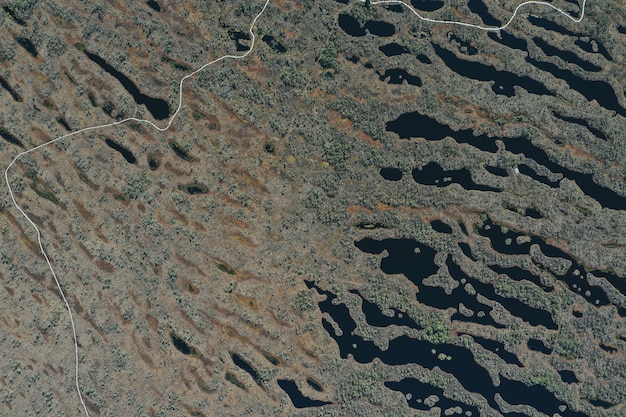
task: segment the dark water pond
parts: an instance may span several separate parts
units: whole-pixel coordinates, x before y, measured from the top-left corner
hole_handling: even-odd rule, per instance
[[[600,72],[602,68],[581,58],[573,52],[565,50],[561,50],[551,45],[540,37],[535,37],[531,40],[548,56],[558,56],[566,62],[571,62],[577,65],[584,70],[590,72]]]
[[[141,93],[137,86],[127,77],[108,63],[102,58],[97,55],[84,51],[87,57],[102,68],[106,72],[116,78],[131,95],[137,104],[145,106],[155,119],[160,120],[166,119],[170,114],[168,103],[162,99],[150,97]]]
[[[472,178],[470,172],[467,168],[463,168],[456,170],[444,170],[440,165],[435,162],[431,162],[420,169],[413,169],[412,175],[415,182],[424,185],[433,185],[439,187],[446,187],[454,183],[461,185],[464,189],[469,190],[500,192],[500,189],[485,185],[475,183]]]
[[[181,185],[180,184],[178,188],[182,191],[183,191],[191,195],[200,194],[205,194],[208,192],[208,188],[205,186],[199,183],[191,183],[189,184]]]
[[[440,220],[437,219],[430,222],[431,229],[432,228],[436,231],[440,233],[448,234],[452,234],[452,227],[449,225]]]
[[[402,179],[403,175],[402,171],[400,169],[394,168],[381,168],[379,172],[379,173],[385,180],[392,181],[398,181]]]
[[[178,157],[186,161],[190,162],[194,162],[195,158],[188,153],[183,147],[174,141],[173,141],[168,142],[168,143],[170,147]]]
[[[595,136],[603,140],[608,140],[607,136],[601,131],[591,126],[587,120],[581,118],[571,117],[566,116],[559,113],[553,110],[553,115],[557,118],[567,122],[576,124],[584,127],[588,130]]]
[[[404,54],[409,54],[410,52],[407,48],[397,43],[393,42],[385,45],[380,46],[379,49],[382,53],[388,57],[396,56]]]
[[[567,69],[563,69],[552,63],[543,61],[539,61],[527,55],[526,61],[536,67],[553,75],[555,78],[564,80],[572,90],[577,91],[589,101],[595,100],[603,107],[609,110],[615,111],[619,115],[626,117],[626,110],[620,105],[612,86],[606,82],[595,80],[587,80],[579,77]]]
[[[540,288],[545,292],[552,292],[555,287],[543,284],[539,276],[535,275],[523,268],[516,266],[508,267],[504,267],[497,265],[489,265],[488,268],[499,274],[505,275],[514,280],[520,282],[525,280],[531,282]]]
[[[468,243],[462,242],[458,242],[458,245],[464,255],[476,263],[477,259],[473,254],[471,250],[471,248]]]
[[[379,78],[381,81],[385,81],[389,79],[388,83],[393,84],[401,84],[405,81],[410,85],[421,87],[422,83],[421,79],[417,76],[409,74],[406,70],[397,68],[388,69],[382,74],[379,73]]]
[[[561,173],[567,178],[574,181],[578,186],[586,195],[595,200],[603,207],[619,210],[626,210],[626,197],[619,195],[615,191],[599,185],[594,182],[592,174],[586,174],[574,171],[552,162],[544,150],[537,147],[525,138],[509,138],[503,137],[500,138],[505,145],[506,150],[515,154],[522,154],[526,157],[533,160],[547,168],[554,173]]]
[[[418,54],[416,57],[421,63],[428,64],[432,64],[432,62],[426,55],[422,54]]]
[[[559,328],[552,318],[551,314],[547,311],[527,305],[516,299],[502,296],[496,292],[492,284],[484,283],[475,278],[468,275],[453,261],[450,254],[445,262],[451,277],[459,283],[449,294],[442,288],[422,284],[424,279],[438,272],[439,267],[433,262],[436,251],[413,240],[405,239],[387,239],[379,241],[368,238],[355,242],[355,246],[364,252],[378,254],[385,250],[389,255],[381,260],[381,270],[388,274],[402,274],[420,289],[416,294],[416,300],[422,304],[443,310],[451,308],[457,309],[461,303],[474,314],[468,316],[458,311],[452,315],[452,320],[478,323],[499,328],[505,327],[493,319],[489,313],[494,309],[490,306],[479,301],[476,293],[486,298],[497,302],[510,313],[534,326],[542,325],[550,330]],[[469,284],[474,288],[475,294],[465,290],[465,284]]]
[[[558,188],[560,184],[560,180],[552,181],[546,176],[536,173],[536,171],[529,166],[525,164],[519,164],[518,167],[519,172],[524,175],[531,177],[531,178],[552,188]]]
[[[38,52],[35,46],[29,38],[16,36],[15,38],[14,36],[15,41],[23,48],[32,56],[36,58],[38,57]]]
[[[147,5],[157,12],[160,12],[161,10],[161,6],[154,0],[148,0],[147,3]]]
[[[554,321],[550,312],[542,309],[530,306],[515,298],[511,298],[500,295],[495,290],[494,286],[490,283],[485,283],[465,273],[452,259],[452,255],[448,255],[446,265],[451,276],[461,282],[465,282],[471,285],[475,291],[484,297],[497,302],[503,306],[508,312],[533,326],[537,326],[541,325],[551,330],[555,330],[559,327]]]
[[[527,404],[531,405],[539,411],[551,416],[557,413],[564,417],[587,417],[586,414],[572,410],[566,407],[564,412],[558,409],[565,403],[556,398],[553,393],[546,390],[543,386],[539,385],[528,386],[521,382],[512,380],[500,375],[500,385],[498,391],[503,399],[510,404],[514,405],[523,404]]]
[[[495,139],[500,139],[504,144],[507,151],[516,154],[522,154],[526,157],[544,166],[554,173],[561,174],[567,178],[574,181],[583,192],[604,207],[619,210],[626,210],[626,197],[620,195],[608,188],[599,185],[594,182],[592,174],[586,174],[571,170],[553,162],[543,149],[539,148],[526,138],[522,137],[513,138],[507,137],[491,138],[483,134],[475,137],[470,129],[455,131],[448,126],[440,123],[434,119],[416,112],[403,113],[395,119],[386,123],[386,130],[395,133],[402,139],[406,139],[414,137],[422,137],[429,141],[437,141],[449,136],[453,138],[457,143],[466,143],[484,151],[494,153],[498,150]],[[554,188],[556,183],[538,175],[528,167],[521,167],[525,174]],[[504,172],[490,167],[485,167],[488,171],[496,175]]]
[[[593,45],[591,40],[585,41],[581,40],[587,37],[587,34],[573,32],[558,24],[550,20],[533,16],[528,16],[527,20],[535,26],[564,35],[578,38],[574,43],[583,50],[590,53],[601,53],[607,60],[612,61],[612,59],[608,51],[603,44],[596,40],[593,40]],[[598,50],[594,50],[594,44],[596,49]]]
[[[560,25],[548,19],[532,16],[528,16],[527,19],[529,22],[535,26],[540,27],[547,30],[552,31],[559,33],[563,35],[574,36],[578,35],[576,33],[572,32]]]
[[[0,86],[8,92],[12,97],[14,101],[18,102],[22,102],[23,98],[12,88],[6,79],[0,76]]]
[[[257,371],[245,360],[239,355],[235,353],[231,353],[231,358],[234,364],[241,369],[250,375],[257,385],[261,386],[261,379]]]
[[[502,25],[501,21],[492,16],[489,12],[487,7],[482,0],[469,0],[468,5],[471,11],[479,16],[482,20],[485,25],[499,27]]]
[[[617,404],[614,404],[610,402],[598,399],[588,399],[588,402],[594,406],[599,407],[606,409],[608,409],[613,407]]]
[[[498,167],[486,165],[484,167],[487,171],[493,175],[501,177],[508,177],[508,173],[506,169],[499,167]]]
[[[530,338],[527,342],[527,347],[531,350],[543,353],[544,354],[549,355],[552,353],[552,349],[548,348],[541,340]]]
[[[612,346],[607,345],[601,342],[600,341],[599,346],[600,348],[606,352],[613,354],[614,353],[618,352],[618,349]]]
[[[251,36],[248,32],[244,32],[232,29],[229,29],[228,33],[231,39],[235,41],[236,45],[236,50],[240,52],[247,51],[251,48],[240,41],[244,40],[251,40]]]
[[[321,401],[312,399],[304,396],[298,388],[294,380],[278,379],[277,382],[279,386],[282,390],[286,392],[295,408],[303,408],[318,407],[326,405],[331,404],[330,402]]]
[[[478,53],[478,49],[469,42],[467,42],[452,33],[448,33],[450,43],[455,44],[460,52],[466,55],[475,55]]]
[[[315,390],[319,392],[323,392],[324,391],[323,388],[320,383],[316,381],[311,378],[307,378],[305,382]]]
[[[503,343],[478,336],[468,334],[474,341],[475,342],[485,349],[495,354],[505,361],[506,363],[515,365],[519,367],[523,367],[523,364],[520,362],[518,356],[514,354],[506,350],[506,349]],[[468,333],[459,333],[459,335],[467,334]]]
[[[569,384],[574,383],[578,383],[580,382],[573,371],[567,370],[560,370],[562,371],[558,371],[558,373],[562,381]]]
[[[416,111],[402,114],[396,119],[386,123],[386,130],[397,134],[402,139],[408,139],[414,137],[422,137],[429,141],[438,141],[450,136],[458,143],[466,143],[486,152],[495,153],[498,149],[494,138],[490,138],[485,135],[474,136],[472,130],[468,129],[456,131],[452,130],[448,125],[442,124],[430,117]]]
[[[432,408],[423,402],[430,396],[435,396],[439,398],[432,406],[440,408],[440,416],[449,415],[444,412],[449,409],[459,407],[462,411],[462,415],[480,416],[478,410],[475,406],[470,405],[450,399],[444,395],[444,390],[429,384],[420,381],[414,378],[406,378],[399,381],[389,381],[384,383],[386,388],[403,393],[409,406],[414,409],[427,411]]]
[[[357,290],[349,290],[349,292],[358,296],[361,300],[361,308],[369,325],[376,327],[387,327],[391,325],[404,326],[418,330],[423,329],[419,325],[404,312],[392,307],[389,309],[393,312],[393,316],[388,316],[383,313],[378,305],[368,300]]]
[[[63,117],[59,117],[55,120],[67,131],[70,132],[71,130],[71,128],[67,122]]]
[[[371,34],[381,37],[392,37],[395,33],[395,26],[387,22],[381,21],[367,21],[365,25],[365,29],[369,30]]]
[[[274,51],[278,53],[283,53],[287,52],[287,48],[284,47],[279,41],[275,39],[275,37],[269,35],[265,35],[261,38],[263,42],[264,42]]]
[[[426,340],[420,340],[404,335],[391,339],[386,350],[379,349],[374,343],[354,334],[356,323],[350,316],[348,307],[342,303],[335,303],[336,296],[332,293],[322,289],[310,281],[305,281],[307,287],[314,288],[320,295],[326,295],[326,299],[318,303],[321,312],[328,314],[341,331],[337,332],[334,327],[326,318],[322,318],[323,327],[338,346],[340,357],[346,359],[350,357],[358,363],[371,363],[376,357],[383,363],[392,366],[414,364],[432,370],[436,365],[444,372],[453,375],[462,387],[469,391],[483,396],[489,405],[495,409],[501,410],[494,397],[499,393],[509,404],[528,404],[547,415],[552,415],[557,412],[564,417],[583,417],[584,414],[570,410],[565,403],[557,399],[553,393],[538,385],[528,386],[518,381],[510,380],[500,375],[500,385],[495,387],[488,371],[476,361],[472,352],[464,347],[448,343],[435,344]],[[410,384],[414,381],[399,385],[389,380],[386,387],[401,391],[411,391],[412,396],[419,396]],[[434,388],[420,385],[417,381],[415,388],[429,390]],[[476,409],[468,410],[466,405],[459,405],[465,410],[476,412]],[[416,401],[413,405],[417,408],[420,403]],[[562,407],[566,411],[559,411]]]
[[[363,27],[355,18],[350,15],[345,13],[341,13],[338,18],[338,26],[347,34],[354,37],[361,37],[366,35],[367,31],[373,35],[381,37],[392,37],[395,33],[395,26],[387,22],[368,20]]]
[[[2,127],[0,127],[0,137],[1,137],[6,141],[21,148],[25,148],[23,144],[16,136],[9,132],[6,128]]]
[[[586,276],[588,272],[598,278],[603,278],[621,293],[626,295],[626,280],[608,271],[591,270],[580,264],[571,256],[556,247],[549,245],[541,238],[533,235],[525,235],[519,232],[512,230],[503,231],[501,227],[489,219],[476,231],[482,236],[488,237],[492,248],[501,254],[512,255],[530,254],[530,245],[537,244],[543,254],[549,257],[566,259],[572,263],[566,270],[560,273],[553,273],[554,277],[566,284],[568,289],[584,298],[589,303],[597,307],[611,304],[606,293],[602,287],[590,283]],[[523,238],[523,242],[518,244],[518,238]]]
[[[472,61],[463,60],[457,57],[453,52],[432,43],[434,50],[446,66],[461,76],[478,81],[489,82],[493,82],[492,91],[496,94],[511,97],[515,95],[514,87],[518,86],[523,88],[532,94],[541,95],[554,95],[545,85],[536,80],[526,76],[522,76],[506,71],[497,70],[492,66],[487,65]]]
[[[434,259],[437,252],[433,249],[412,239],[391,239],[377,240],[369,238],[365,238],[355,242],[355,246],[363,252],[373,254],[379,254],[386,250],[389,255],[381,260],[381,270],[387,274],[403,274],[412,282],[416,285],[421,285],[421,281],[426,278],[437,273],[439,267],[435,264]]]
[[[175,348],[179,351],[185,355],[192,355],[196,353],[195,351],[196,350],[191,347],[183,340],[176,335],[172,333],[171,332],[170,337]]]
[[[350,15],[345,13],[341,13],[338,17],[338,24],[341,29],[347,34],[354,37],[358,37],[365,36],[366,33],[364,28],[360,25],[358,21]]]
[[[110,148],[111,148],[115,150],[121,154],[127,162],[132,164],[136,164],[137,161],[136,158],[131,151],[114,141],[106,137],[105,142]]]
[[[512,35],[505,31],[499,31],[498,33],[494,32],[489,32],[488,37],[494,41],[513,49],[525,51],[528,51],[528,47],[527,42],[525,39],[518,38]]]
[[[524,214],[524,215],[532,218],[539,219],[543,218],[543,217],[539,211],[537,209],[533,208],[526,208]]]
[[[438,0],[411,0],[410,2],[413,7],[418,10],[428,12],[438,10],[444,6],[444,1]]]
[[[389,255],[381,260],[380,269],[387,274],[401,274],[418,287],[419,291],[416,295],[416,300],[421,303],[438,309],[445,310],[449,308],[457,309],[460,303],[475,313],[469,317],[457,312],[452,316],[452,320],[467,322],[473,322],[492,326],[496,328],[503,328],[504,326],[493,319],[489,314],[494,308],[478,301],[476,295],[470,295],[460,285],[453,289],[451,294],[447,294],[443,288],[430,286],[421,284],[424,279],[437,273],[439,267],[434,263],[435,250],[414,240],[406,239],[393,239],[377,240],[366,238],[355,242],[355,246],[365,253],[379,254],[386,250]]]

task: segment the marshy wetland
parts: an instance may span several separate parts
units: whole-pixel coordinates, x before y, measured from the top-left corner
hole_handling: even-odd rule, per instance
[[[402,5],[329,0],[270,2],[255,26],[255,45],[248,30],[263,2],[83,1],[71,5],[31,0],[2,5],[0,23],[4,28],[0,50],[0,98],[5,105],[0,126],[0,155],[5,167],[18,153],[77,129],[134,117],[166,124],[178,104],[177,80],[220,55],[251,53],[244,60],[223,60],[186,81],[180,113],[166,132],[135,121],[76,135],[24,156],[11,168],[10,179],[15,198],[37,227],[73,312],[78,336],[81,390],[90,415],[203,416],[225,415],[312,416],[622,416],[626,409],[626,157],[624,77],[625,10],[619,1],[586,4],[586,17],[578,24],[549,8],[528,6],[505,30],[494,32],[420,21]],[[13,415],[78,415],[70,324],[32,228],[14,207],[6,189],[0,202],[2,222],[0,316],[4,358],[0,363],[0,398]],[[516,5],[481,1],[451,2],[417,0],[406,2],[427,17],[498,26],[507,21]],[[568,0],[552,2],[577,17],[581,7]]]

